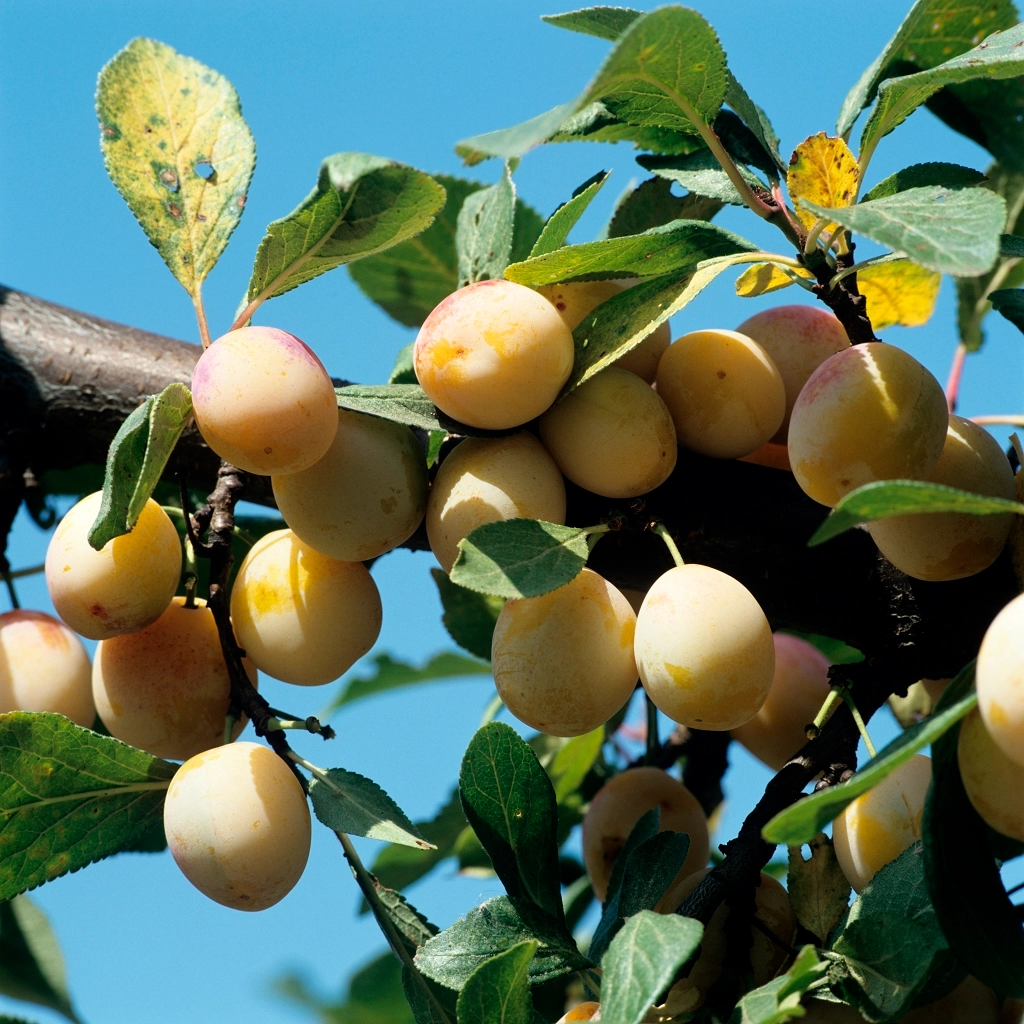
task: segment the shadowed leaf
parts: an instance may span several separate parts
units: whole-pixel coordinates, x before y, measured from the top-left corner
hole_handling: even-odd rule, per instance
[[[534,1018],[528,975],[529,966],[538,948],[537,940],[527,940],[516,945],[484,962],[468,978],[459,995],[457,1006],[458,1024],[531,1024]]]
[[[439,592],[444,611],[442,621],[452,638],[462,647],[479,658],[490,660],[494,627],[504,603],[504,599],[477,592],[453,583],[440,568],[432,568],[431,573]]]

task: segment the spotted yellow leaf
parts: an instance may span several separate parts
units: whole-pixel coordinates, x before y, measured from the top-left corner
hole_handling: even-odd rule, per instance
[[[108,174],[171,271],[190,294],[195,295],[225,247],[242,214],[255,162],[255,145],[232,84],[219,73],[156,40],[136,37],[101,70],[97,94],[97,110],[101,131],[101,146]]]
[[[801,221],[809,230],[818,219],[814,214],[801,208],[800,200],[804,199],[822,206],[837,207],[850,205],[856,194],[859,172],[857,161],[844,140],[839,137],[830,137],[821,132],[809,137],[799,144],[791,156],[787,178],[787,187]],[[830,224],[825,228],[826,233],[833,231],[836,225]]]
[[[867,301],[867,311],[873,327],[876,331],[893,325],[920,326],[929,320],[934,310],[941,283],[941,274],[906,260],[867,267],[857,274],[858,289]]]
[[[795,276],[813,280],[813,276],[809,271],[784,268],[768,263],[757,263],[752,265],[739,276],[735,283],[736,294],[740,297],[755,297],[782,289],[795,283]]]

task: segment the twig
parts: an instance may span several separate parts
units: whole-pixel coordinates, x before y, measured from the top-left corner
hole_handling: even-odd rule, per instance
[[[647,726],[645,743],[646,747],[644,760],[646,764],[651,765],[655,763],[660,745],[658,731],[658,709],[649,696],[645,693],[646,721]]]
[[[957,406],[958,397],[967,351],[966,346],[961,342],[956,349],[945,389],[949,414],[954,414]]]

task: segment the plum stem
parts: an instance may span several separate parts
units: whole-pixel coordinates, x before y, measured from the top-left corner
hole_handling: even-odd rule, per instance
[[[805,727],[805,735],[810,739],[816,738],[820,731],[821,727],[830,711],[835,701],[842,693],[844,687],[836,685],[831,688],[829,693],[825,699],[813,722]]]
[[[201,292],[201,283],[197,283],[195,292],[192,297],[197,319],[202,346],[205,351],[211,344],[211,339]]]
[[[870,757],[874,758],[877,752],[868,733],[865,723],[858,708],[853,698],[848,689],[844,687],[841,691],[841,695],[843,699],[848,706]]]
[[[663,522],[659,522],[652,527],[652,531],[662,539],[669,551],[671,555],[676,567],[683,567],[685,563],[680,551],[668,529]]]

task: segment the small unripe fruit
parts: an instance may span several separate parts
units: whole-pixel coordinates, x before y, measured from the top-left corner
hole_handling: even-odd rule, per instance
[[[769,355],[755,341],[737,332],[725,330],[702,330],[689,333],[678,339],[662,354],[657,373],[657,389],[671,412],[680,444],[694,451],[716,458],[738,458],[754,452],[774,436],[782,424],[786,409],[786,396],[782,377]]]
[[[540,420],[540,438],[565,476],[583,488],[606,497],[623,498],[644,494],[663,484],[674,468],[677,458],[677,444],[671,416],[664,402],[650,386],[633,373],[611,366],[581,385],[545,413]]]
[[[202,752],[186,762],[172,778],[164,807],[164,826],[171,855],[188,880],[209,898],[233,909],[252,911],[265,909],[280,901],[300,879],[308,858],[311,835],[310,814],[301,785],[284,761],[270,749],[257,743],[239,742]]]
[[[989,736],[979,712],[975,709],[966,716],[961,725],[958,743],[958,760],[965,791],[980,816],[996,831],[1024,842],[1024,767],[1009,759]]]
[[[983,516],[952,513],[931,513],[894,517],[869,523],[867,529],[885,557],[900,570],[917,579],[936,581],[959,579],[976,574],[991,565],[1001,553],[1011,529],[1012,513]],[[1013,500],[1016,496],[1014,476],[1008,460],[998,444],[985,429],[959,416],[950,416],[945,444],[938,462],[926,479],[930,482],[957,488],[979,494]]]
[[[542,596],[507,601],[497,619],[492,640],[492,665],[496,688],[507,709],[520,721],[550,735],[568,737],[586,734],[604,723],[630,699],[638,676],[632,650],[636,617],[622,593],[595,572],[585,568],[569,583]]]
[[[262,475],[297,472],[314,464],[325,454],[335,435],[337,401],[330,377],[313,351],[296,337],[278,329],[260,326],[239,328],[216,340],[202,355],[195,368],[191,384],[195,419],[204,440],[221,458],[243,470]]]
[[[91,686],[91,669],[88,655],[78,636],[52,616],[38,611],[14,610],[0,615],[0,713],[15,711],[52,712],[64,715],[80,726],[92,727],[95,717]]]
[[[176,597],[156,622],[141,631],[104,640],[98,646],[92,671],[92,690],[98,714],[112,736],[159,757],[182,761],[222,743],[230,700],[230,680],[213,615],[201,599],[193,609],[185,608],[185,597]],[[257,675],[255,668],[247,662],[246,672],[255,686]],[[245,726],[245,720],[236,723],[233,735],[237,736]]]
[[[1018,765],[1024,766],[1024,595],[1020,595],[1004,607],[990,625],[983,639],[978,655],[976,669],[976,687],[980,712],[990,736],[1005,755]]]
[[[528,288],[503,279],[474,283],[448,296],[431,312],[421,327],[414,347],[414,363],[417,380],[436,406],[453,419],[480,429],[508,429],[529,422],[549,407],[570,375],[574,357],[572,333],[547,299]]]
[[[946,400],[940,385],[929,371],[906,352],[883,342],[872,342],[848,347],[827,359],[810,377],[793,407],[788,438],[791,465],[799,486],[814,500],[833,508],[847,493],[869,482],[898,478],[925,479],[939,460],[946,438],[948,419]]]
[[[444,571],[449,574],[458,554],[458,543],[476,528],[486,523],[526,517],[564,525],[566,506],[565,486],[560,471],[540,442],[531,433],[523,432],[504,438],[468,438],[459,443],[439,467],[427,501],[426,528],[431,549]]]
[[[747,319],[737,328],[737,332],[753,339],[768,353],[782,377],[786,399],[786,410],[782,425],[771,440],[781,444],[786,443],[792,409],[801,390],[818,366],[835,353],[849,347],[850,343],[844,328],[834,314],[817,306],[805,305],[785,305],[764,310]]]
[[[706,865],[710,852],[708,827],[702,808],[691,792],[676,779],[659,768],[645,766],[628,769],[611,778],[592,799],[582,826],[582,846],[584,863],[597,898],[604,902],[613,865],[633,828],[642,815],[656,807],[660,808],[660,830],[686,833],[690,840],[689,851],[677,879],[683,879]]]
[[[878,784],[852,802],[833,822],[833,842],[839,866],[855,891],[861,892],[881,868],[898,857],[922,836],[921,823],[925,801],[931,780],[931,759],[923,755],[916,755],[891,773]]]
[[[775,649],[770,626],[758,602],[744,586],[729,575],[704,565],[688,564],[663,574],[648,591],[637,619],[635,650],[638,670],[646,692],[656,706],[672,720],[687,727],[716,731],[732,730],[750,720],[763,705],[773,684]]]
[[[804,727],[813,722],[830,690],[828,675],[829,662],[816,647],[801,638],[783,633],[775,633],[773,637],[775,652],[775,670],[770,692],[757,714],[746,723],[732,730],[733,737],[755,756],[775,771],[779,771],[786,763],[807,741]]]
[[[256,667],[277,679],[299,685],[321,685],[339,677],[373,647],[381,629],[382,607],[377,586],[364,564],[331,559],[301,541],[291,530],[278,530],[263,536],[251,549],[239,569],[231,595],[231,614],[238,642]]]
[[[274,497],[287,524],[302,540],[325,555],[345,561],[361,561],[374,558],[400,545],[417,529],[423,517],[427,495],[427,472],[423,451],[410,428],[390,421],[345,410],[336,410],[336,433],[328,451],[317,463],[303,471],[272,477]]]
[[[99,552],[92,549],[87,538],[102,503],[102,492],[95,492],[74,505],[58,524],[47,550],[45,574],[50,597],[59,616],[77,633],[97,641],[144,628],[160,616],[176,592],[181,572],[181,546],[177,531],[166,513],[151,498],[147,501],[132,532],[109,541]]]

